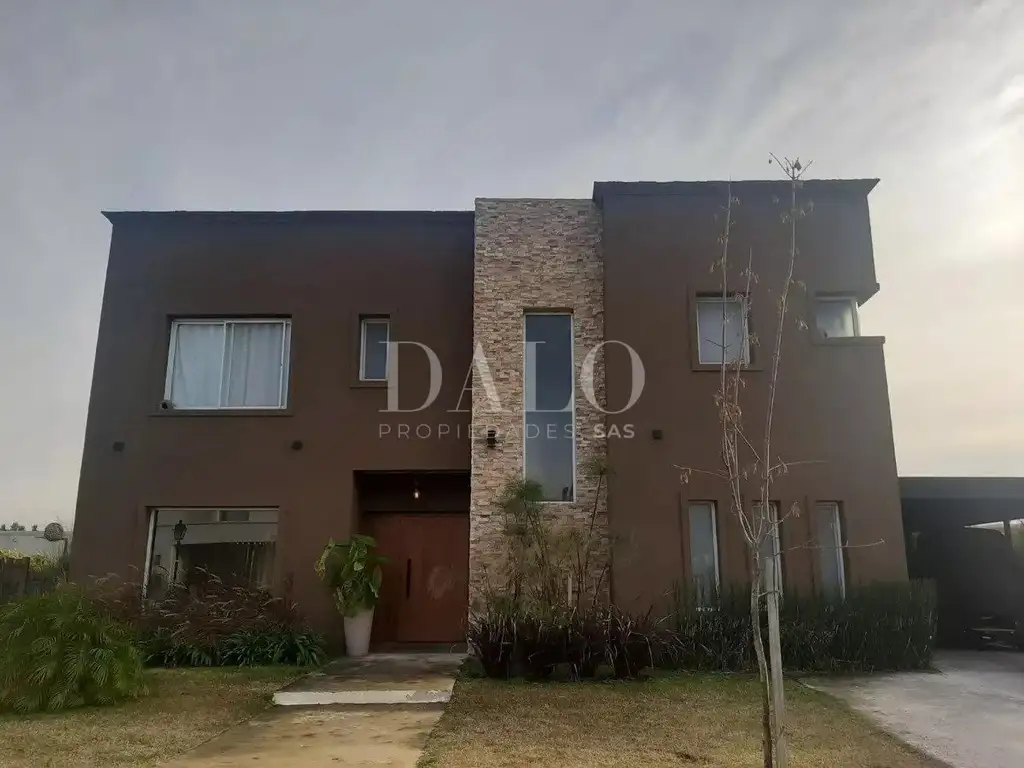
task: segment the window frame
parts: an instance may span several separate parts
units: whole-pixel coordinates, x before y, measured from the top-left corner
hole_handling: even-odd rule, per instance
[[[861,338],[861,330],[859,318],[859,303],[856,296],[849,294],[815,294],[814,299],[814,323],[813,328],[815,336],[819,339],[826,342],[834,340],[857,338]],[[852,336],[827,336],[820,330],[818,322],[818,307],[819,303],[838,304],[842,303],[852,306],[853,332]]]
[[[359,382],[364,383],[377,384],[389,381],[390,373],[390,346],[388,346],[386,354],[384,376],[380,378],[370,378],[366,376],[366,352],[367,348],[366,331],[369,324],[382,324],[386,326],[386,344],[391,345],[391,319],[390,315],[381,314],[379,315],[360,315],[359,320],[359,354],[358,377]]]
[[[716,595],[721,593],[721,574],[717,517],[717,502],[710,500],[693,499],[688,501],[686,506],[687,514],[687,538],[688,538],[690,581],[692,586],[695,580],[695,576],[693,572],[693,555],[692,512],[695,507],[702,507],[709,508],[711,513],[713,554],[714,558],[715,582]],[[703,605],[702,601],[697,601]]]
[[[745,302],[734,293],[730,293],[725,298],[720,294],[716,295],[709,293],[696,293],[694,297],[694,307],[693,311],[696,347],[694,356],[696,365],[703,369],[711,369],[720,370],[724,360],[712,361],[705,361],[701,355],[701,342],[702,338],[700,320],[700,304],[715,304],[720,305],[732,303],[738,304],[741,310],[743,347],[741,363],[743,368],[751,368],[753,361],[750,340],[751,336],[749,312],[743,310]],[[736,361],[725,361],[725,365],[735,365]],[[723,322],[725,317],[723,310]]]
[[[177,413],[200,412],[261,411],[282,412],[289,408],[290,389],[292,318],[279,316],[257,317],[171,317],[163,397],[164,402],[172,403],[171,412]],[[229,326],[246,324],[282,325],[282,337],[278,392],[278,405],[223,405],[225,372],[225,363],[230,364],[229,351]],[[222,342],[218,392],[218,405],[196,406],[174,406],[171,398],[179,328],[185,325],[219,325],[222,329]]]
[[[779,519],[780,504],[776,501],[769,501],[769,515],[775,519],[774,535],[769,528],[769,536],[772,543],[772,551],[775,564],[776,590],[781,601],[785,591],[782,544],[782,523]],[[761,506],[761,502],[754,502],[755,511]],[[760,550],[754,554],[760,559]],[[762,596],[767,596],[767,590],[763,590]],[[766,570],[762,570],[762,579],[766,573]]]
[[[569,404],[572,429],[572,458],[571,499],[545,500],[539,503],[548,504],[575,504],[578,497],[578,471],[576,409],[576,338],[575,313],[571,310],[524,310],[522,324],[522,343],[523,357],[522,372],[523,394],[521,422],[522,426],[522,478],[527,479],[527,391],[527,372],[526,357],[527,343],[526,330],[527,318],[531,316],[564,316],[570,319],[570,365],[572,378]]]
[[[845,600],[847,589],[845,554],[843,540],[844,527],[843,522],[842,505],[839,501],[824,500],[814,502],[814,514],[817,515],[821,507],[829,507],[833,514],[835,538],[834,544],[836,549],[839,581],[839,600]],[[822,593],[824,591],[824,564],[820,552],[817,563],[821,580]],[[822,548],[825,544],[818,539],[817,519],[814,523],[814,535],[818,546]]]

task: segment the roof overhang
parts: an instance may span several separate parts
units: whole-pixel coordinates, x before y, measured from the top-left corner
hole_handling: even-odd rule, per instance
[[[1024,518],[1024,477],[901,477],[899,481],[904,523],[911,530],[939,526],[962,526]]]

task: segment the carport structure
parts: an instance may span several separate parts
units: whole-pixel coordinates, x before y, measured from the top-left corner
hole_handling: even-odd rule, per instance
[[[1024,477],[921,477],[903,477],[899,478],[904,527],[908,533],[939,527],[961,527],[989,523],[1003,523],[1005,533],[1009,535],[1010,521],[1024,518]]]

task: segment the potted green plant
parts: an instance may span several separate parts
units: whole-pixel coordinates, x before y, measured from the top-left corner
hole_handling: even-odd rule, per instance
[[[333,539],[328,542],[316,564],[316,572],[324,583],[332,592],[336,606],[344,618],[346,651],[349,656],[365,656],[369,648],[374,608],[379,598],[382,579],[381,564],[386,563],[387,559],[375,553],[376,540],[369,535],[356,534],[347,543],[335,543]]]

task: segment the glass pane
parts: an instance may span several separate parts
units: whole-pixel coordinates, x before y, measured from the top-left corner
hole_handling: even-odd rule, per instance
[[[266,407],[275,408],[281,406],[282,352],[284,324],[280,322],[267,323],[232,323],[228,325],[229,338],[224,376],[225,380],[223,402],[224,407]]]
[[[816,304],[816,321],[818,330],[825,338],[833,338],[852,337],[857,335],[856,316],[856,305],[853,299],[819,299]]]
[[[524,458],[526,478],[540,484],[545,501],[570,501],[574,499],[574,436],[572,315],[527,315],[525,319],[525,411]]]
[[[820,559],[822,579],[822,591],[830,597],[841,598],[844,593],[844,580],[841,545],[840,523],[838,506],[832,503],[815,505],[815,529]]]
[[[744,329],[743,309],[741,303],[735,300],[707,299],[700,299],[697,304],[699,344],[699,362],[715,364],[723,362],[723,353],[726,362],[735,362],[741,358],[745,363],[749,358]]]
[[[171,383],[168,398],[176,408],[210,408],[219,406],[221,376],[224,342],[224,323],[182,323],[174,325],[175,346],[172,367]]]
[[[361,378],[368,381],[387,380],[387,373],[389,330],[389,320],[364,320],[362,326],[362,369]]]
[[[716,552],[714,508],[710,503],[689,505],[690,552],[691,572],[699,603],[709,603],[717,593],[718,583],[718,573]]]
[[[767,592],[769,568],[774,568],[776,587],[780,594],[783,588],[782,567],[778,537],[778,532],[776,535],[768,534],[762,542],[759,548],[759,558],[761,565],[761,587],[763,592]],[[772,515],[777,519],[778,513],[776,506],[773,502],[770,506]]]

